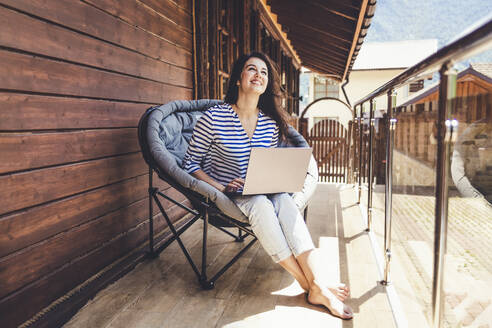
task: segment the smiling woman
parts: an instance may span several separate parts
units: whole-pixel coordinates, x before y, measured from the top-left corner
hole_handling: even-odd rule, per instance
[[[234,65],[229,83],[229,87],[224,104],[215,105],[206,111],[196,124],[183,163],[184,169],[196,178],[204,181],[223,192],[237,192],[242,190],[252,148],[259,147],[267,148],[276,147],[288,127],[278,102],[279,95],[278,88],[279,79],[267,57],[259,52],[241,56]],[[349,296],[349,289],[343,284],[327,286],[318,283],[323,280],[319,275],[319,258],[306,224],[293,199],[288,193],[262,195],[237,195],[230,197],[248,219],[254,233],[265,250],[274,262],[278,263],[296,279],[307,294],[306,299],[310,303],[323,305],[334,315],[343,319],[352,319],[352,309],[342,302]]]

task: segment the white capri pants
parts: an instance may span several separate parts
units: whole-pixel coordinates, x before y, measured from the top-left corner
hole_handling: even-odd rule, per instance
[[[262,195],[240,196],[234,197],[233,200],[240,209],[248,218],[252,229],[263,247],[267,253],[276,263],[286,259],[293,254],[297,256],[309,250],[314,249],[314,245],[311,237],[303,218],[296,205],[292,197],[287,193],[279,193],[277,194]]]

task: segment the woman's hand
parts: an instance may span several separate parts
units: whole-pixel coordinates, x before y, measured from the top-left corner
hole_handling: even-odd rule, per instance
[[[235,192],[243,186],[244,186],[244,179],[240,178],[235,178],[235,179],[228,183],[225,187],[223,191],[224,192]]]

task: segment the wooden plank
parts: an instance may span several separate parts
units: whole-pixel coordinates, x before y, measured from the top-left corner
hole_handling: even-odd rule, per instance
[[[323,158],[327,157],[328,173],[329,174],[328,181],[330,182],[334,182],[334,180],[332,177],[334,173],[334,163],[333,154],[329,156],[326,154],[331,153],[335,145],[335,141],[331,140],[329,141],[328,142],[328,147],[327,147]],[[334,121],[332,120],[326,120],[326,130],[325,134],[330,136],[333,137],[337,137],[334,132]]]
[[[325,167],[325,171],[324,172],[328,174],[327,177],[326,182],[331,182],[330,180],[331,170],[331,166],[329,161],[323,161],[323,158],[325,158],[327,154],[330,150],[332,142],[331,140],[326,140],[320,144],[322,144],[321,160]],[[330,133],[330,125],[331,121],[329,120],[323,120],[322,123],[322,128],[321,135],[329,135]]]
[[[207,67],[209,64],[209,40],[208,35],[209,31],[208,16],[209,5],[207,1],[200,0],[195,2],[196,8],[195,20],[196,22],[196,38],[197,78],[195,86],[197,90],[196,91],[197,99],[210,99],[209,93],[210,91],[209,84],[209,68]]]
[[[329,20],[332,24],[332,29],[342,30],[350,33],[354,33],[356,22],[341,16],[332,13],[312,4],[295,0],[270,0],[272,4],[272,11],[280,17],[287,17],[291,19],[297,19],[298,21],[311,22],[314,24],[323,26],[323,20]]]
[[[311,53],[311,50],[315,50],[319,54],[318,57],[323,53],[327,56],[329,56],[329,63],[334,63],[335,62],[339,64],[343,64],[344,60],[343,59],[347,52],[346,50],[331,47],[326,44],[320,44],[317,42],[308,40],[302,37],[302,35],[297,36],[289,34],[289,39],[293,42],[298,42],[303,44],[307,46],[307,49],[309,49],[308,53]],[[316,49],[312,48],[316,46]],[[298,51],[302,49],[296,50]]]
[[[140,117],[151,104],[146,104],[128,103],[100,100],[44,96],[25,94],[16,94],[0,92],[0,131],[62,129],[106,128],[129,127],[136,127]]]
[[[192,1],[194,0],[171,0],[174,2],[181,8],[190,13],[192,12]]]
[[[318,160],[320,160],[320,164],[322,167],[322,173],[326,174],[328,169],[326,163],[323,163],[321,160],[325,154],[327,142],[326,141],[322,141],[318,143],[319,151],[318,150],[319,154]],[[323,135],[326,128],[325,129],[326,122],[322,121],[321,121],[319,126],[318,135]],[[328,180],[324,179],[325,182]]]
[[[148,239],[148,223],[145,222],[105,244],[97,249],[74,260],[70,264],[58,269],[6,298],[0,300],[0,313],[2,313],[2,322],[9,327],[15,327],[30,318],[43,308],[71,290],[76,286],[91,278],[96,273],[127,254]],[[181,218],[185,211],[174,205],[170,214],[174,219]],[[162,230],[165,226],[165,222],[161,214],[154,219],[154,224],[157,230]],[[21,307],[24,311],[18,311]]]
[[[0,7],[0,19],[3,23],[0,33],[0,43],[4,46],[84,64],[96,67],[123,73],[152,80],[190,88],[193,86],[191,70],[178,67],[162,61],[148,57],[130,50],[111,44],[93,38],[31,17],[12,10]],[[33,35],[36,35],[36,42],[33,42]]]
[[[95,248],[119,234],[127,231],[146,219],[148,207],[148,199],[143,199],[119,210],[110,213],[100,218],[74,228],[65,233],[59,234],[26,250],[18,252],[6,258],[0,260],[0,299],[14,291],[63,265],[73,259]]]
[[[319,136],[310,136],[311,140],[328,141],[333,141],[340,142],[344,140],[344,138],[335,136],[326,135],[323,135]]]
[[[191,69],[193,64],[192,59],[191,50],[178,47],[168,41],[151,34],[137,27],[128,24],[92,6],[80,1],[62,0],[55,0],[51,1],[39,0],[22,1],[12,0],[0,0],[0,3],[20,10],[34,16],[39,17],[101,39],[147,55],[153,58],[160,59],[168,63]]]
[[[106,157],[139,151],[140,149],[137,138],[137,132],[135,128],[125,128],[127,129],[109,130],[96,130],[69,132],[39,133],[0,133],[0,149],[3,159],[0,163],[0,173],[25,170],[66,163],[70,163],[97,158]]]
[[[323,123],[323,130],[322,134],[325,135],[329,135],[331,136],[332,125],[332,121],[330,120],[324,120]],[[328,153],[332,149],[333,145],[333,141],[329,141],[325,142],[325,146],[323,147],[324,149],[322,153],[322,159],[326,157]],[[332,164],[330,160],[326,161],[324,161],[326,164],[327,169],[326,171],[328,174],[328,178],[327,182],[332,182],[331,178],[332,172],[332,168],[333,170]],[[329,159],[331,159],[330,156]]]
[[[0,61],[4,63],[0,67],[0,76],[4,77],[0,81],[0,89],[6,89],[33,92],[68,95],[116,100],[116,99],[130,101],[160,104],[175,99],[192,99],[192,93],[191,89],[140,79],[57,61],[6,51],[0,49]]]
[[[314,142],[314,143],[316,147],[315,157],[318,163],[319,173],[324,172],[324,168],[319,161],[320,155],[320,149],[321,151],[320,143],[315,141]],[[313,133],[314,136],[318,136],[321,128],[321,126],[320,124],[316,124],[312,129]],[[322,179],[321,181],[323,181]]]
[[[121,19],[131,25],[136,26],[168,41],[191,52],[193,48],[191,31],[184,29],[179,25],[161,15],[148,7],[144,6],[137,0],[128,0],[124,2],[117,0],[84,0],[88,3],[112,15]]]
[[[351,158],[350,158],[352,151],[351,147],[353,147],[353,143],[352,143],[354,132],[354,124],[353,120],[350,120],[348,126],[347,137],[345,153],[344,175],[345,179],[344,182],[347,183],[352,183],[353,178],[352,180],[354,170],[353,166],[351,162]],[[354,158],[355,160],[355,155]]]
[[[338,173],[339,167],[338,169],[339,162],[339,158],[340,150],[343,149],[343,144],[340,142],[334,142],[335,146],[337,145],[341,145],[335,153],[333,159],[333,174],[338,175]],[[339,125],[337,121],[333,121],[333,126],[334,132],[337,137],[339,136]],[[338,176],[333,180],[336,182],[338,182]]]
[[[353,21],[356,21],[358,17],[360,9],[360,4],[354,6],[354,2],[339,1],[313,0],[308,1],[315,6],[322,8],[326,11],[328,11],[334,14],[344,17]]]
[[[288,26],[289,30],[298,30],[299,32],[311,34],[316,33],[324,36],[327,38],[327,42],[329,45],[332,41],[341,44],[350,44],[352,40],[353,36],[353,32],[349,32],[345,30],[338,29],[336,24],[334,24],[327,16],[324,20],[312,21],[300,21],[297,17],[287,16],[278,16],[278,22],[283,26]]]
[[[23,286],[47,274],[69,262],[75,258],[89,252],[118,235],[124,233],[148,219],[148,198],[144,198],[125,207],[109,213],[99,218],[78,226],[64,233],[59,234],[43,242],[11,255],[6,258],[0,260],[0,298],[5,296]],[[163,207],[168,210],[173,204],[169,202],[163,203]],[[177,191],[173,191],[170,196],[177,196]],[[153,212],[158,213],[156,205]],[[182,195],[179,201],[185,200]]]
[[[341,156],[341,152],[343,149],[343,143],[341,142],[339,142],[340,146],[339,149],[336,153],[334,160],[335,169],[334,172],[337,176],[336,178],[336,182],[339,182],[338,175],[340,174],[339,169],[340,171],[340,167],[341,161],[340,162]],[[337,137],[341,137],[341,132],[340,125],[338,122],[334,122],[335,128],[335,133]]]
[[[36,206],[0,219],[0,240],[0,258],[4,256],[46,239],[56,234],[70,229],[109,212],[114,211],[140,199],[147,197],[148,175],[142,175],[127,180],[44,205]],[[167,193],[175,194],[168,184],[155,177],[153,185]],[[180,199],[179,195],[175,195]]]
[[[177,25],[189,32],[192,33],[192,25],[191,10],[187,11],[176,3],[170,0],[139,0],[144,4],[150,7],[154,10],[167,18]]]
[[[0,214],[6,213],[71,195],[144,174],[147,172],[147,167],[140,153],[132,154],[109,158],[37,170],[16,174],[0,176]]]

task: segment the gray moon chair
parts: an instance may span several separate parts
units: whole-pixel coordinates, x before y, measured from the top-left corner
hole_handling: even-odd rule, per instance
[[[192,176],[182,169],[182,160],[187,150],[194,126],[204,111],[213,106],[222,102],[218,100],[204,100],[195,100],[175,101],[159,106],[150,107],[142,116],[138,126],[138,137],[143,157],[149,167],[149,255],[154,258],[170,243],[176,239],[196,275],[203,289],[213,288],[215,281],[250,248],[257,239],[249,226],[248,220],[235,204],[226,195],[210,185]],[[252,240],[245,246],[221,269],[211,278],[207,278],[207,235],[209,223],[242,243],[246,237],[251,236]],[[198,269],[179,236],[199,219],[204,219],[203,229],[202,256],[201,270]],[[312,156],[309,166],[303,190],[292,195],[300,211],[304,211],[304,217],[306,220],[307,206],[311,197],[314,193],[318,178],[317,164]],[[157,204],[173,236],[156,249],[153,231],[152,204]],[[188,199],[192,206],[186,206],[166,195],[153,186],[152,176],[153,170],[163,180],[176,189]],[[181,223],[179,229],[172,223],[159,199],[165,199],[181,207],[191,214],[189,219]],[[278,146],[283,147],[308,147],[307,141],[293,128],[289,127],[287,138]],[[226,227],[234,227],[238,229],[237,235],[230,232]]]

